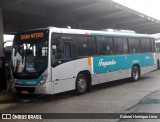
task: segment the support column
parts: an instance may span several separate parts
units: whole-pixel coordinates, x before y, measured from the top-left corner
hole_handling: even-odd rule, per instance
[[[0,8],[0,57],[3,57],[4,56],[3,49],[3,41],[4,43],[3,38],[3,19],[2,8]]]
[[[6,84],[5,69],[5,59],[3,49],[3,41],[4,43],[3,38],[3,19],[2,10],[0,7],[0,91],[3,90],[7,89],[6,88]]]

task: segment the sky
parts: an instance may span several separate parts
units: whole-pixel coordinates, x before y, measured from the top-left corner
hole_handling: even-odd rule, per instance
[[[147,15],[159,20],[160,20],[160,0],[112,0],[119,3],[130,8],[140,12]]]
[[[112,0],[119,3],[130,8],[140,12],[147,15],[159,20],[160,20],[160,0]],[[4,41],[8,40],[13,39],[13,36],[5,35],[4,35]]]

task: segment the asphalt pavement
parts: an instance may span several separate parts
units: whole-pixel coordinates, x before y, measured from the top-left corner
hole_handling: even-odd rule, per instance
[[[128,79],[116,81],[99,85],[93,87],[91,92],[78,96],[74,95],[72,91],[58,94],[54,95],[34,95],[23,98],[18,97],[13,95],[12,92],[5,96],[10,96],[7,101],[4,99],[5,93],[0,93],[0,112],[3,113],[160,113],[160,70],[146,74],[137,82],[132,82]],[[75,121],[79,122],[83,121],[90,122],[90,121],[95,122],[99,121],[106,122],[112,122],[116,121],[125,122],[132,122],[160,121],[160,120],[156,119],[100,119],[93,120],[93,119],[82,120],[78,119],[70,120],[65,120],[61,119],[59,120],[41,120],[43,121],[66,122],[70,122]],[[23,120],[26,121],[28,120]]]

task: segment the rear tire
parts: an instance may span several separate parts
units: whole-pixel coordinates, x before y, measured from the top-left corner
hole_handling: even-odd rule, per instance
[[[84,74],[80,74],[77,76],[76,85],[76,94],[80,95],[85,93],[87,90],[87,85],[88,87],[87,80],[87,79],[85,75]]]
[[[134,80],[134,82],[139,80],[140,78],[140,70],[138,66],[134,66],[132,69],[132,73],[131,76],[133,82]]]

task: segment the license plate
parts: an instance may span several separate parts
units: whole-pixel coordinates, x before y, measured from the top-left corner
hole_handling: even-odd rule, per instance
[[[24,94],[28,94],[28,91],[24,90],[22,90],[21,93]]]

